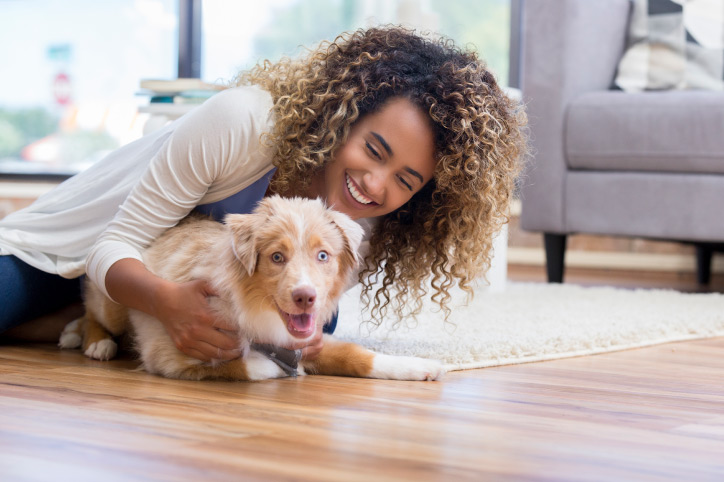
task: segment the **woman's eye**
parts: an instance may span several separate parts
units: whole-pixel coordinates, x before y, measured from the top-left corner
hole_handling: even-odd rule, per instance
[[[413,190],[412,186],[403,178],[404,177],[398,176],[398,180],[399,179],[401,183],[403,183],[408,190],[412,191]]]
[[[285,259],[283,255],[281,253],[277,252],[276,252],[272,254],[271,258],[274,263],[283,263]]]
[[[325,251],[320,251],[317,256],[317,257],[320,262],[324,262],[328,261],[329,257],[328,253]]]
[[[381,159],[381,157],[378,152],[370,143],[366,141],[365,143],[367,148],[371,153],[374,156],[379,159]]]

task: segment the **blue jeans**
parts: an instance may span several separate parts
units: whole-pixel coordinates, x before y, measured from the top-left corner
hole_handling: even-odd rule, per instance
[[[29,265],[12,255],[0,256],[0,333],[38,317],[52,313],[71,304],[81,300],[81,278],[71,279],[65,279],[58,275],[44,272]]]

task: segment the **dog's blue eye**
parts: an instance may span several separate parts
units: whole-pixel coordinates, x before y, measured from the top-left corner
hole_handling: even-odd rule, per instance
[[[329,257],[328,253],[325,251],[320,251],[318,254],[318,260],[322,262],[324,262],[328,261]]]
[[[284,257],[281,253],[277,252],[276,252],[272,254],[271,258],[274,263],[281,263],[285,261]]]

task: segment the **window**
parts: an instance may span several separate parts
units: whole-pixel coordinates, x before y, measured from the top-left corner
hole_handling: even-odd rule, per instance
[[[254,2],[237,2],[226,0],[203,0],[202,29],[201,77],[208,82],[229,81],[241,70],[248,68],[265,59],[274,61],[285,55],[295,56],[305,47],[313,46],[323,40],[331,40],[344,31],[380,24],[397,23],[416,28],[420,31],[438,32],[453,39],[460,45],[473,45],[503,85],[507,84],[508,68],[508,48],[510,32],[510,0],[270,0]]]
[[[0,0],[0,65],[4,66],[0,94],[0,175],[71,175],[90,165],[111,150],[141,136],[148,114],[139,113],[139,107],[148,105],[149,97],[138,95],[140,80],[149,78],[174,79],[178,73],[180,0]],[[228,82],[241,70],[265,59],[275,61],[283,55],[296,55],[305,47],[333,39],[341,32],[378,24],[397,23],[451,37],[460,45],[473,45],[503,85],[507,83],[511,0],[184,0],[201,2],[201,78],[209,82]]]
[[[86,167],[109,151],[141,135],[145,116],[138,113],[138,106],[148,101],[137,95],[140,79],[148,77],[172,78],[177,73],[177,0],[70,0],[61,2],[54,0],[0,0],[0,63],[3,67],[2,88],[0,92],[0,174],[72,174]]]

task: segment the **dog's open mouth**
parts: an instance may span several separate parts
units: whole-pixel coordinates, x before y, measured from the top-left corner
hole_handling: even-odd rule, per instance
[[[290,334],[298,338],[306,338],[314,334],[315,328],[315,318],[314,313],[291,314],[279,309],[281,315],[286,324],[287,329]]]

